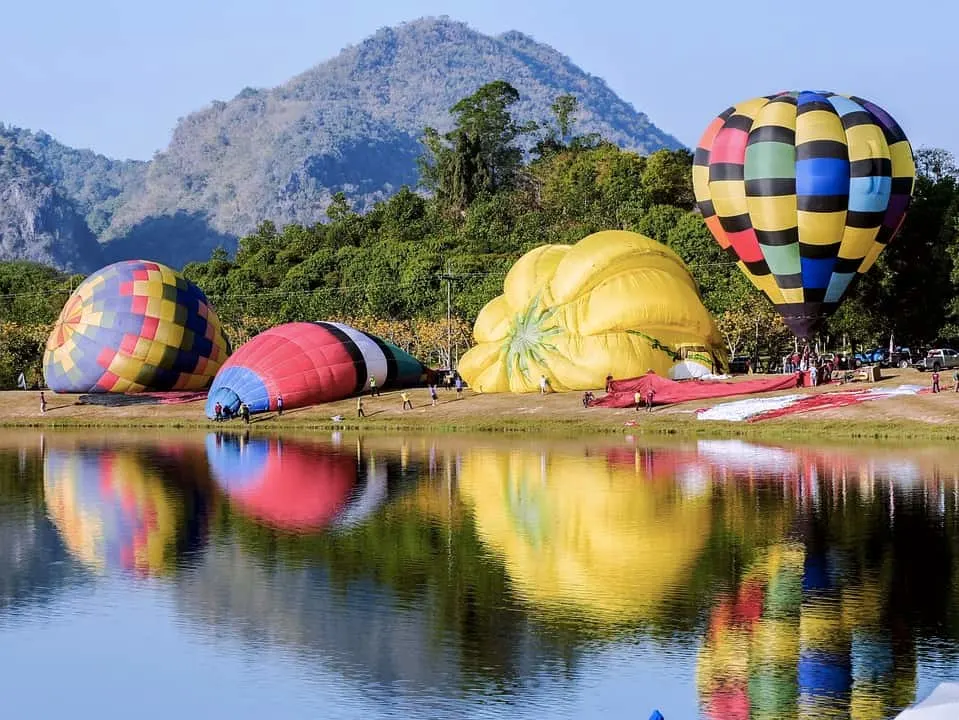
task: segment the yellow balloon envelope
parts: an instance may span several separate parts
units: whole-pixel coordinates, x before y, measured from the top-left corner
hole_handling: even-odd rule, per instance
[[[696,283],[677,254],[664,245],[639,234],[623,231],[604,231],[590,235],[573,246],[543,245],[520,258],[506,276],[503,294],[490,301],[479,314],[473,331],[477,344],[461,358],[458,369],[463,378],[478,392],[529,392],[538,390],[544,375],[553,390],[584,390],[604,387],[607,374],[619,378],[637,377],[651,369],[662,375],[689,374],[692,365],[699,364],[703,373],[726,363],[725,346],[713,320],[701,301]]]

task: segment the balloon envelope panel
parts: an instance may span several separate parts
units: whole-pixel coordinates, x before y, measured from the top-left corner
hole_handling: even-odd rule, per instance
[[[125,392],[205,389],[228,356],[230,349],[215,312],[200,289],[177,272],[161,264],[139,260],[130,260],[109,265],[87,278],[68,299],[47,342],[44,358],[44,375],[47,386],[56,392]]]
[[[266,331],[248,341],[232,355],[214,379],[206,405],[207,417],[214,417],[216,402],[236,412],[241,402],[245,402],[253,413],[277,409],[277,396],[282,396],[284,407],[289,409],[338,400],[362,391],[373,377],[380,388],[409,386],[418,383],[424,371],[423,365],[405,352],[375,336],[340,323],[318,322],[314,323],[298,322],[281,325]]]
[[[886,111],[866,99],[827,92],[786,92],[742,102],[724,111],[707,127],[695,152],[693,176],[697,204],[713,236],[757,288],[764,292],[796,334],[808,337],[840,304],[857,277],[868,270],[899,230],[910,202],[915,178],[915,166],[911,147],[902,129]]]

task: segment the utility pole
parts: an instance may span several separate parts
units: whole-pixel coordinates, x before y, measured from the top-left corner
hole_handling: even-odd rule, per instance
[[[446,272],[440,275],[440,278],[446,281],[447,285],[447,356],[448,370],[453,371],[452,344],[451,304],[451,286],[454,276],[451,272],[450,264],[447,260],[446,267]]]

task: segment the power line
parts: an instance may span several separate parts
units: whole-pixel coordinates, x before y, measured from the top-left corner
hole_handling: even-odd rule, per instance
[[[327,288],[317,288],[310,290],[284,290],[280,288],[262,289],[248,293],[206,293],[207,298],[221,300],[245,299],[267,296],[289,297],[298,296],[313,296],[323,293],[343,292],[361,289],[387,288],[407,288],[430,284],[431,278],[423,278],[416,281],[405,283],[368,283]],[[29,292],[0,294],[0,300],[36,297],[45,298],[62,294],[69,296],[74,290],[64,288]],[[496,275],[507,275],[508,269],[498,271],[459,273],[452,274],[454,278],[486,277]],[[731,261],[717,262],[686,263],[686,268],[733,266],[738,264]],[[442,273],[434,277],[444,281],[448,273]]]
[[[316,295],[322,293],[331,293],[365,289],[388,288],[407,288],[431,284],[432,278],[422,278],[415,281],[404,283],[368,283],[352,285],[321,288],[317,288],[310,290],[285,290],[281,288],[263,289],[248,293],[205,293],[209,299],[242,299],[267,296],[277,296]],[[69,290],[62,288],[42,291],[0,294],[0,299],[11,299],[33,297],[43,297],[48,298],[52,295],[67,294],[73,294]],[[457,278],[482,277],[492,275],[505,274],[505,272],[475,272],[456,274]]]

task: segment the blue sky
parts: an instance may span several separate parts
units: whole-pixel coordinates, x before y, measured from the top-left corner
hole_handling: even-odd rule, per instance
[[[796,2],[722,0],[644,3],[640,1],[495,0],[448,2],[421,0],[366,0],[356,3],[322,0],[176,0],[133,2],[126,0],[49,0],[37,3],[18,2],[4,8],[0,58],[0,122],[47,131],[65,143],[115,156],[146,159],[166,146],[177,120],[215,99],[229,99],[245,86],[272,87],[364,39],[381,27],[429,15],[448,15],[489,34],[518,29],[557,48],[588,72],[604,78],[613,90],[690,146],[713,116],[733,102],[782,89],[822,89],[868,97],[892,112],[916,146],[940,146],[959,154],[959,97],[952,88],[959,70],[959,45],[954,41],[959,5],[943,0],[890,3],[886,0],[807,0]]]

